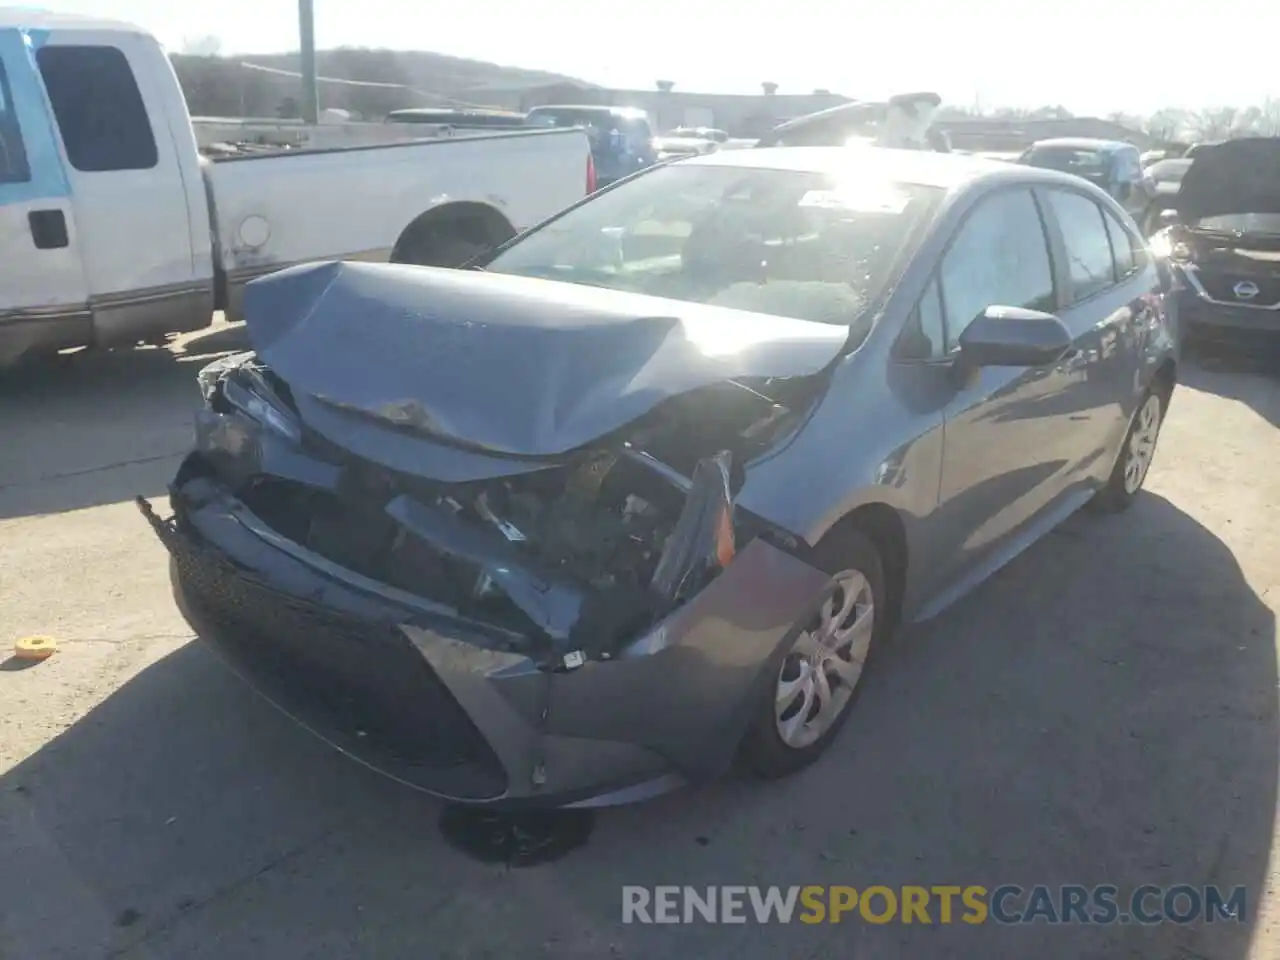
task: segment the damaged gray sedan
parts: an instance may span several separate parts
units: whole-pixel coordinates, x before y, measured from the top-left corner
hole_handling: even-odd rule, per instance
[[[1081,180],[1049,171],[921,152],[793,148],[722,153],[658,167],[591,197],[463,270],[333,262],[292,268],[251,283],[244,304],[252,350],[203,369],[195,446],[171,484],[171,518],[138,501],[171,554],[175,597],[195,631],[275,704],[331,744],[396,779],[447,798],[475,803],[589,805],[625,802],[724,773],[736,760],[765,777],[791,773],[818,758],[846,721],[878,650],[900,622],[932,616],[1087,501],[1118,510],[1138,495],[1174,385],[1176,357],[1166,318],[1168,278],[1116,202]]]

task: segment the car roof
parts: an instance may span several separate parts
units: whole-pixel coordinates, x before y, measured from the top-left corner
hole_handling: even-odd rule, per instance
[[[147,34],[141,27],[124,21],[98,18],[19,7],[0,7],[0,29],[43,30],[76,30]]]
[[[681,166],[687,164],[834,174],[852,171],[894,182],[936,187],[949,190],[986,180],[1078,184],[1077,178],[1067,174],[965,154],[885,148],[872,146],[821,147],[776,147],[725,151],[677,161]]]
[[[1071,149],[1102,150],[1112,150],[1131,147],[1136,150],[1134,146],[1123,141],[1094,138],[1077,137],[1073,138],[1064,137],[1039,140],[1033,144],[1031,148],[1046,146],[1061,147]]]

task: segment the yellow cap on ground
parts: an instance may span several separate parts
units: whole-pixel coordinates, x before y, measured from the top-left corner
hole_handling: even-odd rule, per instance
[[[17,639],[14,649],[14,656],[20,659],[33,660],[43,660],[52,655],[57,649],[57,641],[51,636],[28,636]]]

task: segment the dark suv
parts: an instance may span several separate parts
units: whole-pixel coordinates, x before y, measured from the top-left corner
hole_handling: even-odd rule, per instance
[[[584,127],[590,140],[598,187],[602,188],[617,180],[654,163],[657,158],[652,127],[647,112],[636,108],[593,105],[546,105],[533,108],[527,113],[526,122],[532,126]]]

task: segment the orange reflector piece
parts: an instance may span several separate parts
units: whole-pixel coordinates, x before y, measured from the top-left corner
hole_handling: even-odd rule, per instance
[[[716,555],[717,561],[721,568],[727,567],[734,557],[736,553],[733,527],[728,510],[721,510],[716,532]]]

